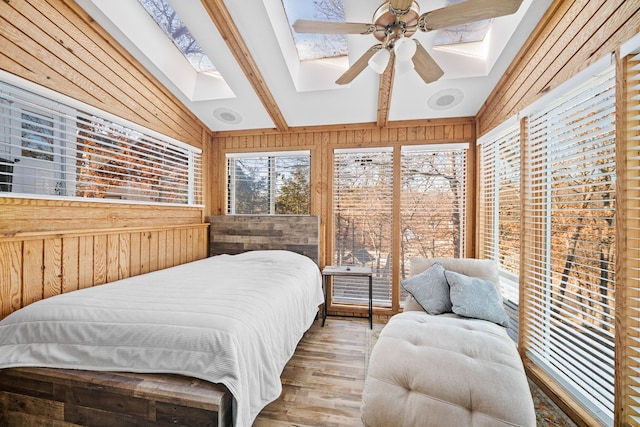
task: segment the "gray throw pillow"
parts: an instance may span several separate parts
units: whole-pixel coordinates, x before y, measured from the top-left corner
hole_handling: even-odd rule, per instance
[[[444,267],[440,263],[436,263],[421,273],[401,281],[401,286],[411,294],[427,313],[434,315],[450,312],[452,306],[449,294],[449,286],[446,279]]]
[[[490,321],[505,327],[509,327],[509,319],[503,307],[501,297],[498,293],[494,285],[491,281],[471,277],[450,271],[446,271],[445,276],[448,282],[450,289],[450,296],[452,304],[452,311],[461,316],[480,319]]]

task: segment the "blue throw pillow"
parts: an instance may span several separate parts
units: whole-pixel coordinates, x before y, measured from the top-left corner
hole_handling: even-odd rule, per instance
[[[401,281],[401,286],[411,294],[427,313],[434,315],[450,312],[452,307],[449,288],[445,274],[445,269],[440,263],[436,263],[421,273]]]
[[[450,288],[450,296],[452,304],[452,311],[461,316],[480,319],[489,321],[505,327],[509,327],[509,318],[504,309],[501,297],[498,293],[494,285],[491,281],[471,277],[458,273],[446,270],[445,275]]]

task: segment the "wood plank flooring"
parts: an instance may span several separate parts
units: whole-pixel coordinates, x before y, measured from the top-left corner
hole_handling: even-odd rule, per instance
[[[283,391],[279,399],[265,407],[254,423],[254,427],[317,426],[336,427],[363,426],[360,417],[361,396],[363,388],[368,322],[367,318],[352,318],[328,317],[323,329],[320,320],[315,321],[300,342],[294,355],[285,368],[282,375]]]

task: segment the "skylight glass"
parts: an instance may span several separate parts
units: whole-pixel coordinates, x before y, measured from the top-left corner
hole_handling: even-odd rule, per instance
[[[215,71],[215,67],[210,59],[205,53],[171,5],[165,0],[139,0],[145,9],[163,31],[173,42],[191,64],[197,72],[210,73]]]
[[[483,20],[467,24],[440,29],[434,39],[433,46],[444,46],[478,42],[483,41],[488,32],[491,20]],[[461,2],[465,0],[446,0],[446,7]]]
[[[305,61],[346,56],[348,52],[346,35],[340,34],[304,34],[295,32],[292,28],[292,34],[296,47],[300,61]],[[322,21],[330,21],[345,22],[345,15],[343,5],[343,0],[281,0],[290,25],[291,25],[298,19],[306,19]]]

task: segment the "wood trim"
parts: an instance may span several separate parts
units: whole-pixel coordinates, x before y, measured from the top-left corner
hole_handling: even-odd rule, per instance
[[[289,128],[288,136],[292,141],[297,140],[309,134],[320,133],[349,131],[358,132],[370,132],[372,135],[372,139],[382,140],[386,139],[382,137],[375,138],[375,135],[387,135],[390,131],[415,128],[413,129],[425,128],[435,126],[450,126],[470,124],[474,126],[476,121],[474,117],[455,117],[453,118],[428,119],[396,121],[388,122],[384,129],[380,129],[377,123],[365,123],[315,126],[295,127]],[[238,138],[273,137],[283,137],[283,133],[272,129],[249,129],[244,130],[217,132],[213,132],[211,136],[214,141]]]
[[[526,373],[528,378],[532,380],[536,385],[559,406],[561,410],[575,422],[578,427],[589,427],[602,425],[599,420],[593,418],[589,412],[578,404],[572,396],[567,393],[564,389],[557,385],[555,381],[535,364],[524,356],[523,360]]]
[[[136,227],[151,227],[171,225],[183,225],[203,222],[203,208],[195,206],[152,205],[139,203],[124,203],[101,201],[86,201],[55,199],[35,199],[16,197],[6,197],[0,197],[0,239],[12,236],[21,233],[45,233],[58,231],[67,232],[71,227],[86,230],[129,228]]]
[[[271,118],[277,130],[283,132],[288,130],[288,125],[271,92],[264,80],[261,73],[225,5],[222,0],[201,0],[210,17],[223,37],[230,51],[233,55]]]
[[[616,275],[616,287],[615,386],[614,426],[634,425],[637,415],[637,403],[633,396],[639,394],[633,389],[638,386],[637,373],[640,368],[638,358],[637,341],[639,337],[640,323],[637,319],[638,302],[640,298],[638,272],[640,268],[640,246],[638,242],[640,238],[640,193],[637,182],[637,172],[640,162],[637,157],[637,138],[640,133],[637,126],[640,123],[633,108],[637,107],[640,90],[634,87],[630,74],[637,74],[637,70],[633,70],[628,57],[622,58],[618,50],[616,56],[617,72],[616,91],[616,121],[617,125],[616,142],[616,232]]]

